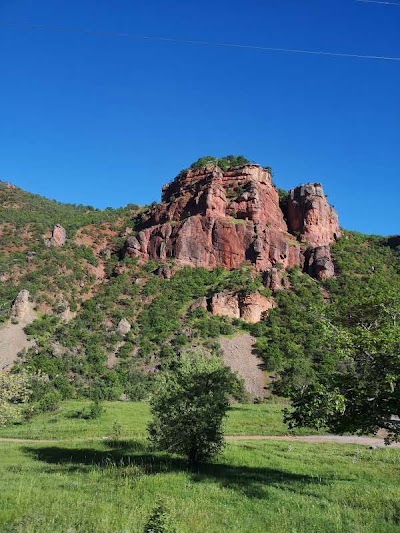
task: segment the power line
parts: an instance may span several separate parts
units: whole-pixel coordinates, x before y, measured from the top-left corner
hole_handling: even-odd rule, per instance
[[[400,7],[400,3],[391,2],[387,1],[377,0],[354,0],[357,2],[367,3],[385,5],[396,6]]]
[[[47,31],[61,33],[78,33],[97,37],[116,38],[123,38],[133,40],[142,40],[197,45],[201,46],[220,47],[253,50],[269,52],[291,53],[346,58],[400,62],[400,56],[364,55],[366,54],[345,53],[316,50],[289,48],[272,47],[232,43],[185,39],[156,36],[139,35],[135,34],[114,32],[102,32],[76,28],[47,26],[21,23],[6,23],[0,21],[0,26],[15,29],[27,29]]]

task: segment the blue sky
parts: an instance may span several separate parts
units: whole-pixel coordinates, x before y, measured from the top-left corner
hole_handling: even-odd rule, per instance
[[[105,207],[159,200],[161,186],[202,155],[243,154],[252,160],[273,167],[275,183],[284,189],[309,181],[321,181],[340,215],[341,226],[368,233],[399,234],[400,122],[400,62],[317,56],[90,35],[78,32],[57,32],[10,28],[9,22],[90,30],[94,32],[115,32],[217,42],[400,57],[400,7],[347,0],[168,0],[45,0],[0,0],[0,179],[57,200]]]

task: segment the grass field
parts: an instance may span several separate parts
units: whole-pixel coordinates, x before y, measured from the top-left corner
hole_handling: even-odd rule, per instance
[[[140,532],[157,501],[162,498],[178,532],[360,532],[400,532],[400,451],[395,449],[370,449],[353,446],[321,445],[275,442],[231,442],[215,462],[196,471],[189,471],[181,458],[152,452],[143,440],[113,444],[95,441],[83,441],[79,443],[24,444],[0,443],[0,532]]]
[[[103,533],[141,532],[149,516],[159,500],[163,501],[177,533],[194,532],[229,532],[320,533],[328,532],[385,533],[400,532],[400,449],[373,449],[352,445],[314,444],[262,441],[232,441],[226,444],[225,451],[212,462],[193,472],[180,457],[156,452],[149,447],[144,433],[150,412],[147,403],[108,403],[100,420],[84,420],[76,416],[88,403],[71,401],[63,404],[59,412],[35,417],[29,424],[1,429],[0,437],[16,437],[32,439],[60,439],[54,442],[0,442],[0,531],[10,533],[90,532]],[[270,403],[259,405],[239,405],[232,408],[226,426],[226,434],[282,434],[288,432],[282,421],[282,404]],[[115,422],[120,428],[119,440],[93,440],[99,437],[114,437]]]
[[[104,402],[104,412],[100,418],[95,420],[87,420],[79,418],[79,414],[90,406],[88,401],[67,401],[62,404],[60,410],[56,412],[36,416],[28,423],[0,429],[0,437],[10,437],[30,439],[70,439],[112,436],[115,423],[120,426],[122,436],[129,438],[143,438],[146,433],[146,427],[150,417],[149,405],[145,402]],[[289,433],[287,426],[283,422],[282,409],[288,406],[283,402],[270,403],[257,404],[235,405],[231,408],[225,424],[225,433],[229,435],[283,435]],[[297,434],[313,434],[317,431],[307,428],[303,428],[290,433]]]

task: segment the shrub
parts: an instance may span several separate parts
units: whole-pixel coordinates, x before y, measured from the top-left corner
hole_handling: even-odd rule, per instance
[[[167,372],[158,376],[156,389],[151,402],[151,408],[153,419],[149,426],[150,438],[154,445],[160,449],[181,454],[187,457],[188,463],[192,466],[210,459],[221,450],[223,445],[222,422],[229,407],[228,396],[233,392],[235,380],[233,373],[223,365],[221,359],[215,356],[208,357],[198,354],[185,355],[181,356],[173,371]]]
[[[3,371],[0,371],[0,427],[10,424],[22,421],[24,417],[24,412],[26,405],[29,401],[31,394],[31,378],[27,373],[15,374],[9,374]]]
[[[53,390],[46,393],[39,401],[37,405],[37,410],[40,412],[53,412],[59,409],[60,403],[62,399],[61,395],[57,390]]]
[[[147,522],[144,528],[143,533],[175,533],[175,529],[173,526],[170,518],[163,503],[159,502],[154,509]]]

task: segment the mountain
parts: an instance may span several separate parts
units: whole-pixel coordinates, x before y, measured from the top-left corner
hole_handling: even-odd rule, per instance
[[[48,375],[45,390],[63,397],[95,395],[102,398],[115,399],[122,397],[138,399],[148,395],[154,372],[172,364],[178,353],[190,350],[218,350],[218,337],[246,330],[256,338],[256,349],[284,395],[310,381],[318,370],[329,366],[323,342],[324,322],[339,323],[352,315],[354,302],[367,303],[400,294],[400,256],[398,239],[363,235],[340,230],[337,215],[329,204],[320,184],[305,184],[286,192],[274,187],[270,169],[231,156],[223,159],[207,158],[198,161],[163,188],[161,203],[142,208],[131,203],[126,208],[99,210],[86,206],[65,205],[30,194],[7,183],[0,183],[0,318],[4,323],[0,330],[0,366],[10,368],[11,364]],[[21,346],[25,349],[20,359],[15,357]],[[6,335],[20,341],[5,343]]]

